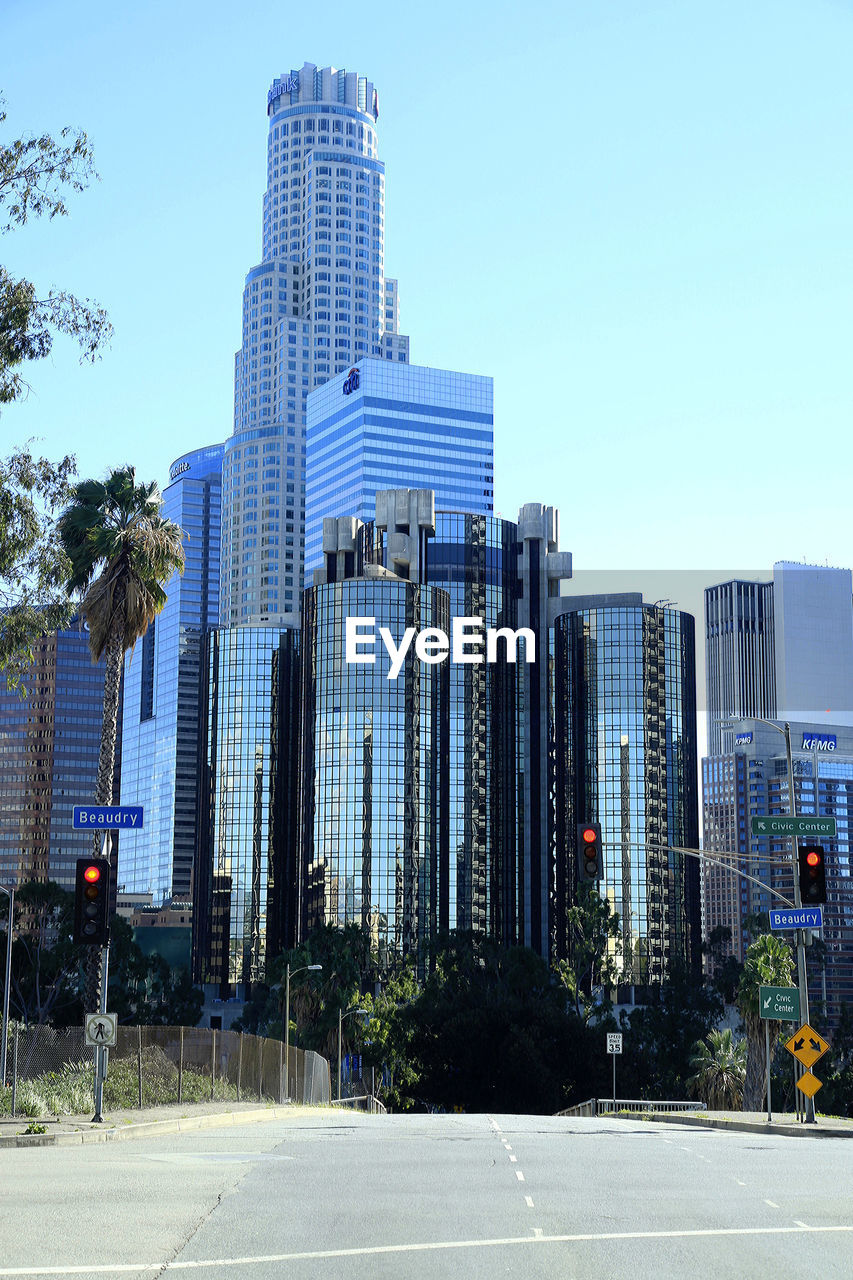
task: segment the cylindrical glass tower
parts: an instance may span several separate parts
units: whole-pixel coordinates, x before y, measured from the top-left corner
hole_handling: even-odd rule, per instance
[[[625,984],[660,983],[678,962],[696,970],[701,960],[698,860],[673,853],[673,846],[698,846],[698,816],[694,621],[692,616],[673,609],[638,604],[621,607],[594,607],[590,606],[557,618],[555,625],[554,693],[556,737],[556,792],[557,850],[555,918],[558,954],[568,954],[566,910],[576,895],[576,823],[600,821],[606,873],[600,888],[620,917],[624,945],[617,961]]]
[[[412,645],[397,678],[389,678],[389,660],[378,630],[386,626],[398,643],[407,627],[449,629],[449,606],[446,592],[400,579],[356,578],[314,586],[304,593],[303,638],[303,768],[302,883],[305,894],[303,925],[358,923],[367,931],[381,965],[393,954],[424,954],[424,945],[436,928],[435,886],[446,871],[448,664],[420,663]],[[376,640],[374,664],[345,662],[345,621],[348,616],[375,619]]]

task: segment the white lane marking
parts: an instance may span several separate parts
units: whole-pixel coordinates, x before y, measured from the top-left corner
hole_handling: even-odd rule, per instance
[[[771,1207],[778,1209],[779,1205],[771,1200],[765,1199],[764,1203]]]
[[[853,1233],[853,1224],[821,1226],[789,1226],[691,1229],[662,1231],[559,1234],[539,1237],[532,1236],[371,1246],[357,1248],[296,1252],[284,1254],[167,1262],[92,1264],[86,1265],[0,1268],[0,1277],[39,1276],[47,1275],[114,1274],[149,1271],[170,1271],[274,1264],[305,1260],[426,1252],[478,1248],[501,1248],[519,1245],[631,1240],[742,1237],[788,1234],[793,1235],[843,1233]]]
[[[534,1227],[533,1232],[534,1238],[539,1239],[543,1238],[543,1229],[539,1227]]]
[[[809,1229],[808,1225],[800,1220],[794,1220],[797,1226],[807,1229]]]
[[[737,1185],[742,1186],[746,1186],[747,1184],[741,1180],[735,1179]]]
[[[526,1203],[529,1208],[534,1208],[534,1202],[531,1196],[527,1195],[525,1198]]]
[[[516,1170],[516,1176],[519,1181],[525,1181],[525,1178],[523,1172],[519,1170]]]
[[[509,1154],[509,1160],[514,1163],[517,1162],[517,1156],[511,1154],[510,1156]]]
[[[503,1144],[506,1150],[508,1151],[512,1151],[512,1146],[505,1140],[503,1140]]]

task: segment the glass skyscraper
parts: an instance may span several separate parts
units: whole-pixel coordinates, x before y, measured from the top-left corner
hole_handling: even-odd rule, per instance
[[[384,166],[378,158],[378,95],[372,83],[356,73],[307,63],[276,78],[268,94],[267,188],[263,200],[262,261],[248,272],[243,294],[242,343],[235,360],[234,435],[227,443],[223,477],[222,625],[298,625],[303,566],[305,425],[308,393],[367,356],[402,364],[408,361],[408,339],[398,333],[398,288],[384,273]]]
[[[92,832],[72,829],[72,806],[94,801],[103,715],[104,659],[93,665],[86,630],[74,623],[69,628],[41,638],[34,646],[35,661],[22,680],[25,691],[7,689],[5,679],[0,679],[0,884],[16,885],[26,880],[53,881],[68,889],[74,888],[76,859],[92,854]],[[121,757],[121,735],[119,723],[114,790],[116,801]],[[113,833],[112,847],[115,851],[117,833]]]
[[[311,572],[322,564],[322,519],[348,513],[364,522],[374,519],[376,492],[392,488],[433,489],[437,510],[489,514],[493,511],[494,479],[493,430],[493,382],[488,377],[366,358],[309,395],[307,416],[305,565],[307,586],[311,583]]]
[[[658,983],[680,962],[697,972],[701,962],[699,873],[698,860],[678,854],[674,847],[698,847],[697,759],[694,619],[681,611],[643,604],[640,596],[627,592],[623,597],[577,598],[574,610],[557,619],[554,670],[555,700],[557,825],[557,954],[568,953],[565,914],[575,879],[576,823],[600,821],[606,870],[600,888],[620,917],[623,945],[617,960],[624,984]]]
[[[284,914],[293,907],[295,858],[298,702],[298,631],[264,627],[211,630],[208,635],[203,696],[207,712],[202,756],[199,845],[194,888],[194,975],[197,981],[217,985],[223,999],[264,980],[268,953],[281,951],[290,930]]]
[[[191,896],[197,825],[196,813],[199,760],[199,677],[205,631],[217,623],[219,610],[220,476],[224,446],[219,444],[185,453],[172,464],[161,514],[184,529],[185,570],[182,576],[175,572],[165,586],[168,602],[125,661],[122,733],[126,743],[121,772],[121,803],[144,806],[143,830],[121,833],[118,881],[121,891],[152,894],[155,906],[170,898],[185,900]]]
[[[319,584],[305,591],[303,630],[303,766],[302,873],[305,896],[304,925],[360,923],[376,949],[380,963],[394,954],[424,957],[424,946],[437,929],[435,887],[447,858],[446,816],[448,681],[447,664],[423,666],[410,649],[398,678],[389,680],[387,656],[382,649],[374,664],[346,663],[344,653],[346,616],[372,617],[399,638],[407,626],[449,628],[449,601],[444,591],[392,577],[356,577]]]
[[[506,905],[507,877],[515,863],[516,836],[515,823],[516,748],[515,721],[515,666],[502,662],[495,664],[451,664],[449,671],[449,851],[447,880],[439,883],[439,925],[444,928],[473,929],[505,941],[507,934]],[[425,582],[448,591],[451,616],[482,618],[486,627],[516,627],[518,583],[517,568],[517,524],[483,514],[467,514],[436,512],[435,536],[427,544]]]

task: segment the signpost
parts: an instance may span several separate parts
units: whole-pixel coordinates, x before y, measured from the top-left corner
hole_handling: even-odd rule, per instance
[[[760,1017],[765,1020],[765,1034],[767,1089],[767,1115],[768,1123],[772,1122],[771,1097],[771,1069],[769,1027],[769,1021],[784,1020],[798,1022],[800,1017],[800,1007],[799,990],[795,987],[775,987],[761,985],[759,989],[759,1009]]]
[[[823,1082],[813,1075],[810,1069],[830,1048],[830,1044],[806,1022],[785,1042],[785,1047],[800,1064],[806,1068],[805,1073],[796,1080],[796,1086],[807,1098],[812,1098],[821,1087]]]
[[[141,830],[143,826],[143,808],[139,806],[106,806],[91,804],[73,806],[72,819],[72,828],[76,830]]]
[[[788,836],[801,837],[811,837],[820,836],[832,838],[836,837],[836,819],[829,817],[776,815],[752,817],[751,822],[752,835],[760,835],[782,837]]]
[[[800,928],[819,929],[823,927],[822,912],[821,906],[802,908],[792,908],[769,911],[770,927],[772,931],[781,931]]]
[[[760,1014],[761,1018],[769,1020],[784,1020],[798,1022],[800,1018],[800,1004],[798,987],[783,987],[759,986],[759,992]]]
[[[613,1064],[613,1110],[615,1114],[616,1092],[616,1055],[622,1055],[623,1036],[622,1033],[607,1033],[607,1051],[608,1055],[612,1056]]]

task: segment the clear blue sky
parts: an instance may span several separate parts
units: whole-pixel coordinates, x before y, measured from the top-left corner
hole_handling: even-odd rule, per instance
[[[99,0],[4,0],[0,22],[8,137],[74,124],[94,141],[102,182],[73,202],[71,218],[7,235],[0,252],[9,270],[95,298],[109,310],[117,336],[100,365],[81,367],[69,342],[31,371],[32,395],[0,416],[3,449],[35,435],[49,455],[74,450],[85,475],[131,460],[144,478],[165,482],[169,461],[189,448],[224,439],[231,430],[233,354],[239,342],[243,275],[260,257],[261,201],[265,181],[266,91],[274,76],[307,60],[367,74],[380,91],[380,153],[387,166],[387,273],[400,281],[402,331],[411,335],[412,362],[494,375],[496,410],[496,504],[510,518],[524,500],[560,506],[563,544],[579,569],[702,569],[705,581],[740,563],[766,569],[780,558],[851,564],[851,338],[853,314],[853,3],[847,0],[567,0],[560,3],[441,0],[425,5],[151,0],[137,6]]]

